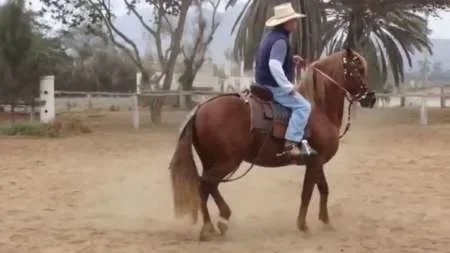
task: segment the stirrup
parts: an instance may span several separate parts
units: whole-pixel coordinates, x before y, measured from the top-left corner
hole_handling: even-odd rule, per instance
[[[306,139],[303,139],[301,142],[301,154],[305,156],[317,155],[319,153],[316,150],[311,147]]]

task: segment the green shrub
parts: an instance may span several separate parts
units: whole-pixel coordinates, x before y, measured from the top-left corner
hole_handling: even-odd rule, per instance
[[[18,135],[27,136],[46,136],[48,135],[47,126],[43,124],[35,123],[31,123],[19,122],[21,123],[16,123],[6,124],[0,125],[0,134],[5,135],[14,136]]]
[[[92,129],[87,125],[81,119],[77,118],[68,118],[64,119],[56,120],[46,124],[41,123],[19,122],[7,124],[0,124],[0,135],[19,136],[49,137],[53,138],[56,137],[70,136],[82,134],[88,134],[92,133]]]

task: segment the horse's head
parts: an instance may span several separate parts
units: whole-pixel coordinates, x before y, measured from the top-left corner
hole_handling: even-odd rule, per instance
[[[368,84],[368,70],[367,63],[364,57],[350,49],[346,49],[321,58],[310,64],[305,77],[299,86],[299,91],[314,105],[324,106],[326,104],[330,105],[333,103],[325,103],[325,100],[336,98],[336,92],[339,90],[351,102],[359,102],[364,107],[373,107],[376,101],[375,94]],[[326,94],[333,96],[325,98]]]
[[[350,97],[349,99],[353,102],[359,101],[362,107],[366,107],[373,108],[376,101],[376,97],[374,92],[368,84],[368,70],[367,63],[363,56],[362,56],[350,49],[346,49],[345,53],[343,55],[344,81],[342,85],[347,92]]]

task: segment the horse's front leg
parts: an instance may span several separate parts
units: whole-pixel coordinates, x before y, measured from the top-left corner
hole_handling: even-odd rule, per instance
[[[320,193],[319,220],[320,220],[326,225],[330,228],[332,228],[331,224],[330,223],[328,211],[328,201],[329,189],[326,177],[323,169],[323,165],[322,164],[317,171],[318,175],[317,176],[317,183],[318,189]]]
[[[319,158],[314,156],[314,157],[307,158],[306,168],[303,185],[300,208],[297,220],[297,225],[300,230],[304,232],[308,232],[308,227],[306,223],[306,218],[309,205],[313,191],[315,185],[317,181],[318,169],[320,165]]]

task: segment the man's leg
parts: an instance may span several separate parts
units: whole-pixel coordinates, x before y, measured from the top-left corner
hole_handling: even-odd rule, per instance
[[[303,137],[305,128],[311,112],[311,105],[309,101],[308,101],[299,94],[295,93],[294,95],[286,95],[292,98],[292,102],[290,98],[285,100],[287,103],[283,105],[292,109],[292,114],[290,118],[288,126],[285,137],[288,140],[296,143],[300,143]]]
[[[286,141],[286,151],[291,155],[295,156],[302,155],[307,155],[316,154],[316,151],[312,149],[306,141],[301,141],[303,140],[304,132],[306,126],[311,112],[311,106],[310,102],[305,99],[301,94],[295,92],[295,94],[279,96],[274,98],[276,101],[292,110],[292,114],[289,122],[285,137]],[[297,145],[302,143],[302,150],[299,149]]]

